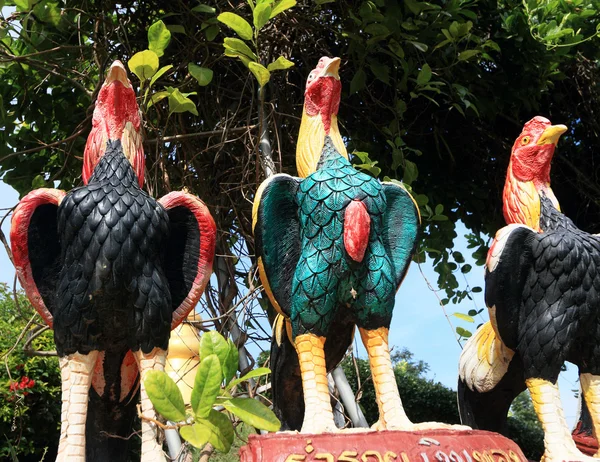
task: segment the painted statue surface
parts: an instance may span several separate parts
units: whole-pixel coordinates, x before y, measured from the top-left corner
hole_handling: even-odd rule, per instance
[[[485,300],[490,312],[490,321],[480,328],[464,348],[460,361],[459,402],[463,423],[482,429],[502,431],[511,401],[526,388],[530,390],[535,410],[545,433],[545,461],[593,460],[577,451],[564,417],[557,385],[557,378],[564,362],[569,361],[578,366],[582,390],[589,409],[595,434],[600,434],[600,347],[597,340],[600,327],[600,237],[580,230],[560,210],[560,206],[550,186],[550,172],[551,162],[558,139],[568,129],[563,125],[553,125],[544,117],[535,117],[525,125],[513,147],[503,197],[504,215],[508,225],[497,232],[487,257]]]
[[[304,108],[296,155],[300,178],[279,174],[265,180],[257,192],[253,211],[256,251],[261,278],[266,292],[279,314],[275,324],[271,355],[272,387],[275,410],[285,429],[296,429],[306,433],[336,432],[327,382],[327,372],[339,363],[351,343],[357,326],[368,353],[380,414],[376,429],[400,429],[433,428],[436,424],[413,425],[404,412],[390,361],[388,335],[396,293],[405,275],[416,245],[420,222],[418,208],[409,193],[399,184],[383,183],[353,168],[349,161],[337,124],[341,85],[338,74],[340,58],[322,58],[307,80]]]
[[[57,461],[90,461],[123,460],[127,457],[125,439],[131,435],[138,386],[141,390],[141,405],[143,416],[156,417],[143,385],[144,375],[151,369],[163,369],[171,329],[178,325],[196,304],[210,276],[215,244],[215,224],[205,205],[194,196],[180,192],[171,193],[157,201],[144,191],[144,157],[140,127],[140,115],[133,89],[122,64],[117,61],[111,67],[99,94],[93,116],[93,126],[84,152],[83,185],[67,193],[53,189],[36,189],[21,200],[12,218],[11,243],[18,276],[29,298],[46,323],[53,328],[62,377],[61,433]],[[165,460],[153,425],[142,421],[142,460]],[[107,433],[118,437],[107,438]]]

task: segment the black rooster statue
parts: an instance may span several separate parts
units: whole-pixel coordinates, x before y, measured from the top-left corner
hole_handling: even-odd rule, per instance
[[[11,242],[17,274],[31,302],[47,324],[53,328],[62,377],[61,433],[57,461],[124,461],[123,439],[130,436],[139,373],[141,377],[141,406],[143,417],[157,417],[142,385],[145,374],[152,369],[163,370],[171,328],[178,325],[196,305],[211,274],[216,231],[214,222],[205,205],[197,197],[181,192],[172,192],[158,201],[143,191],[144,169],[140,114],[134,91],[122,64],[117,61],[111,67],[99,93],[93,116],[93,126],[84,152],[83,185],[67,193],[54,189],[35,189],[21,200],[12,219]],[[142,461],[165,461],[154,425],[142,418]]]
[[[568,129],[563,125],[551,125],[549,120],[538,116],[528,122],[514,144],[503,194],[503,211],[508,225],[497,232],[487,257],[485,299],[491,317],[466,344],[460,359],[459,404],[462,422],[472,427],[503,432],[509,407],[515,397],[526,388],[530,391],[534,407],[545,434],[544,462],[586,460],[594,460],[579,451],[571,437],[562,409],[557,382],[558,375],[565,361],[570,361],[579,367],[582,390],[589,409],[594,433],[600,432],[600,347],[596,335],[600,330],[600,237],[581,231],[560,210],[559,204],[550,186],[550,171],[552,159],[558,139]]]

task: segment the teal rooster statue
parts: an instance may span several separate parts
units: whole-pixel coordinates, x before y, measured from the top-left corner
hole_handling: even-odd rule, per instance
[[[388,335],[397,290],[405,275],[416,245],[420,222],[418,207],[406,189],[398,184],[381,182],[367,174],[358,171],[350,164],[337,124],[341,87],[338,73],[340,58],[322,58],[307,79],[305,102],[296,155],[300,178],[279,174],[265,180],[258,190],[253,206],[253,225],[259,270],[265,291],[278,312],[272,349],[274,407],[285,428],[300,429],[305,433],[321,433],[335,430],[326,373],[336,366],[350,346],[356,325],[368,352],[380,413],[377,429],[414,429],[413,425],[404,413],[389,356]]]

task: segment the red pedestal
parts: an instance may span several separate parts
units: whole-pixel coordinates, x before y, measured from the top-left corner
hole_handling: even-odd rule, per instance
[[[240,462],[247,462],[372,462],[528,462],[517,444],[496,433],[480,431],[430,430],[410,432],[390,431],[312,435],[285,433],[262,435],[250,435],[248,444],[240,449]]]

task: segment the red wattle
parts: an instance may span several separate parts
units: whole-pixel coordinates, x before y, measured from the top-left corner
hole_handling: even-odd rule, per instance
[[[359,262],[363,260],[367,246],[369,241],[370,225],[371,220],[366,207],[360,200],[355,199],[346,207],[344,222],[344,245],[347,252],[354,261]]]

